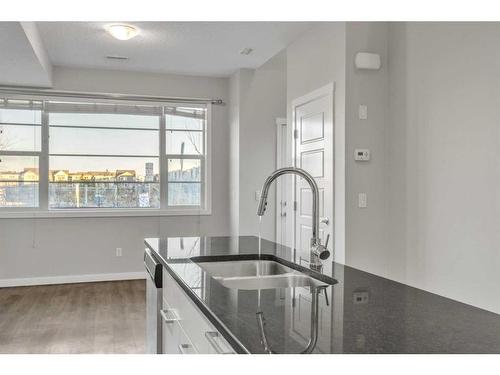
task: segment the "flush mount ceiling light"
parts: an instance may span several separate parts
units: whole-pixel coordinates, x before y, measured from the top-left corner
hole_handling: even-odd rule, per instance
[[[105,28],[107,32],[115,38],[121,40],[129,40],[133,38],[138,35],[139,31],[136,27],[130,25],[122,24],[110,24],[112,25],[107,25]]]

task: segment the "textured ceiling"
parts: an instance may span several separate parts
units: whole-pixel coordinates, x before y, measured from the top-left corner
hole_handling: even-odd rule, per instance
[[[237,68],[257,68],[299,36],[303,32],[312,26],[312,23],[300,22],[127,22],[140,28],[140,35],[131,40],[125,41],[116,40],[104,31],[105,22],[37,22],[38,28],[51,61],[54,65],[153,72],[216,76],[226,76],[232,74]],[[106,60],[107,55],[127,56],[129,60]],[[247,47],[252,48],[253,52],[249,55],[241,55],[240,51]]]
[[[13,85],[36,86],[48,87],[52,85],[51,78],[51,65],[45,55],[40,54],[40,50],[44,47],[31,31],[29,23],[12,22],[0,22],[0,54],[0,84],[5,85]]]

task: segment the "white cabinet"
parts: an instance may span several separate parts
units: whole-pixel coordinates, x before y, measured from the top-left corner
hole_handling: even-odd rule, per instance
[[[162,354],[195,354],[198,352],[184,331],[173,309],[169,308],[168,304],[164,301],[164,307],[161,312],[162,318],[162,323],[163,347]]]
[[[192,354],[196,353],[205,354],[226,354],[235,353],[229,344],[209,321],[166,270],[163,271],[163,301],[162,318],[163,332],[163,352],[170,354]]]

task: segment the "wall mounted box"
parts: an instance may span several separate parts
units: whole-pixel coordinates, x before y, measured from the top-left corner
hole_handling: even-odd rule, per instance
[[[381,59],[379,54],[363,52],[358,52],[355,57],[355,65],[357,69],[375,70],[379,70],[381,66]]]

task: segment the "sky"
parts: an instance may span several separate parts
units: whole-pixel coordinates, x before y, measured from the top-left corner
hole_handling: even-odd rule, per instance
[[[49,154],[77,154],[86,156],[50,156],[49,161],[49,170],[66,169],[72,172],[89,171],[114,171],[118,169],[133,169],[140,175],[144,175],[146,162],[154,162],[154,174],[159,173],[158,155],[159,151],[159,116],[112,114],[73,113],[50,113],[49,124],[53,125],[50,131]],[[23,151],[41,151],[41,112],[37,110],[17,110],[0,108],[0,150]],[[166,149],[167,153],[175,154],[196,155],[203,152],[203,133],[198,131],[189,132],[184,130],[202,130],[202,121],[178,116],[167,116]],[[21,171],[26,167],[37,167],[37,157],[4,157],[0,165],[0,171],[15,170]],[[169,163],[169,170],[180,170],[180,161],[174,160]],[[199,162],[185,161],[183,167],[187,169],[198,166]],[[89,155],[125,155],[137,156],[124,158],[112,157],[97,157]],[[56,125],[79,126],[79,128],[57,128]],[[105,126],[105,129],[85,128],[87,126]],[[131,127],[142,130],[122,129],[107,129],[117,127],[129,128]],[[14,123],[31,125],[13,125]],[[181,144],[185,145],[181,151]]]

